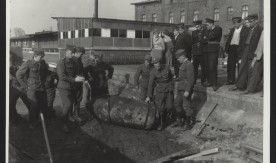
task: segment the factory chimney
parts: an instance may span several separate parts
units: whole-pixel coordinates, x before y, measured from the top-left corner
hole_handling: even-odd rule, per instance
[[[94,0],[94,16],[92,17],[97,18],[98,18],[98,0]]]

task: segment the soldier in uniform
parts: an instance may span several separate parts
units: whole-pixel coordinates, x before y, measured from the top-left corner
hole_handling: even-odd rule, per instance
[[[31,123],[27,126],[31,129],[34,129],[35,125],[38,124],[40,110],[45,116],[45,120],[48,120],[47,103],[47,96],[45,86],[45,82],[47,74],[48,69],[48,65],[46,63],[43,59],[44,55],[45,55],[43,50],[37,49],[35,51],[34,49],[34,54],[33,59],[27,61],[22,64],[22,65],[16,73],[16,76],[18,81],[22,87],[23,89],[27,91],[27,96],[30,103],[29,116],[29,123]],[[24,79],[27,78],[27,81]]]
[[[145,58],[144,64],[143,64],[138,67],[134,77],[134,80],[136,88],[137,89],[139,88],[141,92],[140,94],[141,100],[145,100],[145,99],[147,95],[147,89],[150,73],[152,71],[153,67],[152,63],[151,65],[152,57],[150,55],[146,55]],[[141,80],[140,78],[141,75]]]
[[[182,124],[181,119],[184,118],[184,127],[183,125],[184,130],[186,130],[190,129],[193,123],[192,114],[193,112],[191,108],[191,97],[194,84],[195,77],[194,74],[194,68],[192,64],[188,59],[186,56],[187,55],[184,49],[181,49],[176,52],[176,56],[178,57],[178,60],[181,64],[179,74],[179,80],[177,84],[176,85],[177,95],[175,100],[176,116],[177,117],[176,124],[173,126],[179,126],[179,128]]]
[[[173,105],[173,93],[172,74],[170,68],[160,63],[160,59],[158,58],[154,58],[153,60],[154,68],[150,73],[150,77],[148,85],[147,96],[145,102],[150,102],[153,98],[153,94],[154,86],[155,86],[156,95],[155,95],[154,100],[157,110],[158,108],[160,122],[157,130],[161,130],[165,127],[165,123],[166,113],[172,109]]]
[[[207,32],[207,36],[206,38],[208,42],[204,47],[203,51],[205,54],[203,55],[207,56],[205,58],[206,73],[208,81],[208,82],[203,86],[208,87],[212,86],[214,91],[215,91],[218,89],[217,84],[217,73],[218,57],[220,49],[220,43],[222,35],[222,29],[220,26],[214,25],[214,20],[207,18],[206,17]]]
[[[76,97],[74,102],[73,113],[72,113],[74,120],[80,123],[83,121],[81,117],[80,116],[80,103],[82,100],[83,87],[82,82],[78,82],[80,83],[75,83]],[[78,76],[82,76],[86,78],[86,74],[85,76],[84,71],[82,60],[82,55],[85,54],[85,49],[82,47],[76,47],[74,55],[72,58],[75,62],[76,68],[76,75]]]
[[[206,36],[206,31],[202,26],[202,20],[197,20],[199,21],[194,21],[194,24],[196,28],[196,30],[192,32],[192,52],[193,62],[195,77],[195,84],[197,79],[199,64],[201,68],[201,80],[202,86],[206,81],[205,68],[203,51],[203,46],[207,43],[205,39],[204,40],[204,36]]]
[[[18,118],[19,116],[16,109],[16,105],[18,98],[22,98],[21,99],[29,111],[30,105],[26,93],[22,88],[20,84],[16,78],[16,73],[18,70],[22,62],[22,61],[21,57],[20,59],[15,56],[17,55],[11,52],[10,53],[10,96],[9,100],[10,108],[10,118],[11,122],[15,124],[18,122]]]
[[[61,98],[62,104],[62,110],[63,130],[65,132],[69,132],[70,130],[68,125],[69,115],[72,111],[74,102],[75,102],[76,96],[76,89],[75,87],[76,83],[82,83],[85,79],[85,78],[81,76],[77,76],[77,67],[72,57],[73,57],[73,53],[75,52],[75,48],[71,45],[67,45],[65,57],[58,61],[57,66],[57,72],[59,80],[57,87]]]

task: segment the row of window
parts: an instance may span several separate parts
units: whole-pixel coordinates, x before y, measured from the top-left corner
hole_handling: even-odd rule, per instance
[[[234,14],[234,9],[232,7],[228,7],[227,10],[227,20],[231,20]],[[213,19],[216,21],[219,21],[220,17],[220,12],[219,8],[215,8],[214,11]],[[242,19],[243,19],[248,16],[248,6],[246,5],[244,6],[242,6],[242,16],[241,14]],[[185,11],[180,11],[180,23],[185,23],[185,19],[186,15]],[[198,20],[199,16],[199,10],[194,10],[193,13],[193,21],[194,21]],[[168,22],[170,23],[174,23],[174,12],[169,12],[169,18]],[[155,13],[153,13],[152,16],[152,22],[158,22],[158,15]],[[142,14],[142,21],[147,21],[147,18],[145,14]]]
[[[98,28],[91,28],[87,29],[83,29],[71,31],[61,32],[59,34],[59,39],[63,39],[85,37],[97,36],[102,37],[110,37],[129,38],[150,38],[150,31],[138,30],[116,29]]]

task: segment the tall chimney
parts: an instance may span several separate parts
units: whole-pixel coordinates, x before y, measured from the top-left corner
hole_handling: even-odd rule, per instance
[[[98,0],[94,0],[94,18],[98,18]]]

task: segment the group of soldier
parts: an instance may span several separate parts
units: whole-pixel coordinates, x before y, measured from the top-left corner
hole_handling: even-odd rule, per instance
[[[193,92],[193,88],[197,78],[199,66],[201,67],[201,84],[205,87],[212,87],[215,92],[218,88],[217,81],[217,76],[218,58],[220,50],[220,43],[222,35],[222,28],[214,24],[214,20],[206,18],[206,23],[202,24],[202,20],[194,21],[195,29],[191,35],[186,31],[183,24],[177,25],[173,32],[173,37],[167,30],[162,31],[154,30],[153,44],[153,48],[150,55],[145,56],[144,64],[138,67],[134,79],[136,87],[141,90],[141,99],[147,102],[154,102],[159,112],[159,123],[158,130],[162,130],[165,126],[165,121],[168,113],[176,115],[176,120],[173,126],[182,126],[184,130],[191,129],[194,123],[193,112],[191,108],[191,99]],[[232,20],[233,24],[228,37],[225,48],[225,52],[228,56],[227,73],[227,80],[226,85],[236,85],[229,91],[242,90],[242,94],[247,94],[254,93],[257,89],[258,85],[262,85],[263,65],[263,33],[263,29],[258,23],[258,14],[249,15],[242,21],[241,17],[234,17]],[[238,65],[238,77],[235,81],[236,71],[236,65]]]
[[[39,124],[39,113],[42,112],[45,118],[46,124],[49,124],[55,117],[53,106],[57,88],[62,102],[61,117],[64,132],[70,132],[69,121],[76,122],[81,125],[84,121],[80,116],[81,107],[87,108],[90,114],[93,116],[93,112],[86,107],[88,103],[86,102],[81,104],[83,95],[83,86],[87,84],[92,87],[88,98],[108,94],[107,82],[108,78],[112,78],[114,69],[113,67],[103,61],[101,55],[95,54],[90,55],[89,57],[92,62],[86,67],[83,66],[82,57],[86,50],[82,47],[75,47],[67,44],[65,51],[65,57],[58,61],[56,72],[50,70],[48,65],[43,58],[45,55],[43,49],[34,49],[33,58],[25,62],[21,65],[16,63],[17,59],[15,54],[11,53],[10,56],[11,65],[10,70],[10,114],[11,122],[18,123],[18,115],[16,109],[16,103],[19,97],[20,97],[28,109],[29,113],[29,128],[33,129]],[[109,74],[105,74],[107,70]]]

